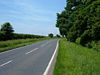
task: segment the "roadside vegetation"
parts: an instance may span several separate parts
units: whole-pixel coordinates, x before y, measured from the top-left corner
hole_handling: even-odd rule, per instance
[[[55,36],[51,33],[47,35],[49,36],[47,37],[53,38]]]
[[[94,48],[96,50],[100,49],[100,0],[65,0],[67,1],[66,4],[65,10],[60,13],[57,14],[57,20],[56,27],[58,27],[61,35],[64,37],[68,38],[66,39],[72,42],[77,42],[81,45],[89,48]]]
[[[59,48],[57,60],[54,71],[54,74],[52,75],[100,75],[100,52],[96,51],[97,50],[87,48],[80,45],[78,45],[74,43],[70,42],[65,39],[61,39],[59,43]]]
[[[30,39],[28,38],[33,39],[35,39],[38,38],[36,39],[41,38],[45,38],[45,36],[40,35],[42,36],[38,35],[28,34],[24,34],[14,33],[14,30],[12,26],[9,22],[4,23],[2,26],[1,24],[0,35],[0,41],[4,41],[18,39]]]
[[[12,49],[19,47],[28,45],[38,42],[45,40],[48,40],[52,38],[41,38],[39,39],[22,39],[12,40],[4,41],[0,41],[0,52],[1,52]]]
[[[1,52],[15,48],[27,45],[31,45],[30,44],[45,40],[51,39],[50,35],[49,37],[44,36],[40,35],[42,36],[39,35],[25,34],[14,33],[14,30],[12,26],[9,22],[7,22],[5,23],[2,25],[1,24],[0,35],[0,52]],[[52,35],[52,39],[55,38],[59,37],[58,36],[54,37]]]
[[[23,46],[32,44],[40,41],[52,39],[60,38],[60,35],[57,34],[55,37],[53,34],[49,34],[48,38],[47,36],[38,35],[26,34],[22,34],[14,33],[14,30],[12,26],[9,22],[7,22],[5,23],[2,25],[1,24],[0,35],[0,52],[1,52],[15,48]]]
[[[59,48],[57,60],[54,71],[54,75],[100,75],[100,0],[66,0],[66,6],[64,10],[60,13],[57,13],[57,20],[56,27],[58,27],[61,35],[67,39],[61,39],[59,44]]]

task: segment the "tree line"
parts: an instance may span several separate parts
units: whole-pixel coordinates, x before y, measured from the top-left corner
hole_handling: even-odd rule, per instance
[[[63,36],[61,37],[66,37],[67,39],[68,40],[72,42],[76,42],[84,46],[86,46],[92,48],[94,43],[99,43],[100,45],[100,0],[67,0],[67,3],[65,8],[61,13],[57,13],[57,20],[56,27],[58,27],[61,35]]]
[[[3,41],[17,39],[22,39],[33,38],[31,39],[36,38],[44,38],[45,36],[36,35],[28,34],[22,34],[14,33],[14,30],[12,26],[9,22],[4,23],[2,26],[1,24],[0,35],[0,41]]]

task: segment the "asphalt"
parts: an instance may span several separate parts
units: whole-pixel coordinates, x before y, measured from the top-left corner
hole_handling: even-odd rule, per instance
[[[49,62],[55,50],[57,43],[58,40],[56,39],[52,39],[54,40],[48,40],[37,43],[30,45],[18,48],[11,50],[1,53],[0,54],[0,75],[43,75],[43,73],[44,73]]]

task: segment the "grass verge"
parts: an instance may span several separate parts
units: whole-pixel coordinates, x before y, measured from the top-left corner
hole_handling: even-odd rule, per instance
[[[12,40],[4,41],[0,41],[0,52],[6,51],[11,49],[19,47],[28,45],[41,41],[51,39],[49,38],[42,38],[40,39],[22,39]]]
[[[96,50],[86,48],[81,46],[74,43],[69,42],[65,39],[61,39],[63,40],[60,40],[59,46],[59,50],[57,60],[54,71],[53,75],[100,75],[100,52],[94,51]]]

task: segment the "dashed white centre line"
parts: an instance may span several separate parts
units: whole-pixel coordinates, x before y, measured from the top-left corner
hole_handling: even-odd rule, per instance
[[[42,47],[46,46],[49,42],[46,43],[41,45],[41,47]]]
[[[43,44],[43,45],[40,46],[43,47],[47,44]]]
[[[36,48],[24,54],[28,54],[33,52],[37,50],[38,49],[40,48]]]
[[[14,60],[11,60],[1,65],[0,66],[1,67],[2,67],[12,62]]]

